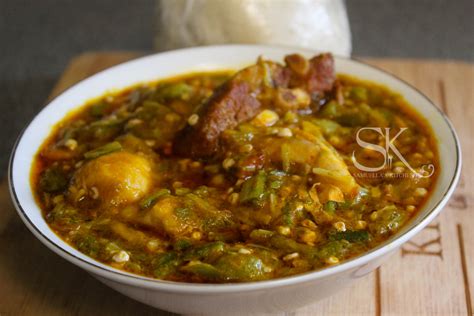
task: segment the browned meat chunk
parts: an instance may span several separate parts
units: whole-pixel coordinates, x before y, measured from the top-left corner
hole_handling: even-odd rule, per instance
[[[327,92],[331,91],[336,78],[334,64],[334,60],[331,54],[322,54],[312,58],[309,62],[310,64],[310,68],[308,78],[308,83],[307,87],[309,93],[316,93]]]
[[[317,96],[332,90],[336,77],[334,66],[334,60],[332,55],[328,53],[324,54],[321,54],[314,57],[308,61],[303,56],[296,54],[286,56],[285,61],[287,66],[292,72],[290,87],[304,87],[310,95],[315,95]]]
[[[331,54],[322,54],[307,60],[299,55],[290,55],[285,58],[286,66],[260,60],[256,65],[247,68],[239,72],[215,92],[213,96],[195,113],[194,118],[176,137],[173,146],[173,151],[177,154],[189,156],[196,158],[204,158],[214,156],[220,148],[219,137],[224,130],[236,127],[239,123],[249,120],[259,113],[262,102],[258,99],[262,95],[275,94],[280,96],[281,102],[277,102],[275,106],[280,107],[282,111],[295,110],[309,106],[312,98],[317,98],[332,89],[335,79],[334,62]]]
[[[250,94],[249,84],[245,82],[240,82],[230,81],[221,87],[201,109],[198,113],[198,121],[194,126],[188,125],[178,134],[174,146],[174,151],[179,154],[188,154],[193,157],[204,157],[212,155],[218,150],[219,144],[218,138],[221,132],[227,129],[235,127],[241,122],[249,119],[258,113],[260,103],[255,97]]]

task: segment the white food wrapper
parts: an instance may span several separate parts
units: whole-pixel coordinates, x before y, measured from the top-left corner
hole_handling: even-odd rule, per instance
[[[349,56],[351,52],[351,35],[344,0],[157,0],[157,35],[155,39],[155,48],[160,51],[186,47],[216,44],[239,43],[278,44],[282,45],[303,47],[323,51],[328,51],[340,56]]]

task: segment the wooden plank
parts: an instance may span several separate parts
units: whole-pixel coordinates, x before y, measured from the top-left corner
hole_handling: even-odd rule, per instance
[[[468,261],[466,253],[466,249],[465,236],[463,232],[463,228],[461,224],[457,224],[457,230],[459,243],[459,247],[461,259],[463,278],[465,294],[466,304],[466,308],[469,315],[473,315],[472,299],[470,285],[469,274],[468,276],[469,271],[468,268],[469,266],[467,262]],[[470,255],[470,261],[472,261],[472,257]],[[469,237],[472,238],[472,236]],[[473,230],[468,230],[471,231]]]
[[[459,134],[462,145],[464,162],[463,173],[460,184],[454,198],[448,207],[456,221],[458,236],[458,249],[461,259],[463,282],[458,285],[464,288],[466,300],[466,308],[469,315],[473,315],[474,290],[473,292],[474,280],[474,234],[472,228],[474,224],[474,218],[472,213],[474,197],[474,178],[470,163],[473,161],[474,153],[474,142],[473,138],[474,134],[474,67],[470,67],[463,65],[448,64],[443,66],[443,73],[449,73],[449,77],[438,79],[443,82],[445,97],[445,101],[448,112]]]
[[[412,240],[412,244],[404,246],[401,252],[381,268],[382,292],[382,314],[387,315],[472,315],[472,274],[468,275],[468,268],[473,266],[473,254],[471,250],[474,243],[472,234],[464,234],[463,239],[459,239],[463,227],[468,227],[474,224],[473,218],[466,211],[472,204],[473,194],[472,177],[463,177],[462,182],[450,204],[438,218],[435,225],[431,225]],[[474,102],[472,87],[474,87],[474,69],[472,65],[458,63],[412,62],[382,61],[373,62],[377,65],[399,76],[415,86],[424,93],[449,115],[459,134],[464,150],[464,157],[472,157],[472,122],[474,111],[468,106]],[[465,243],[472,246],[466,248]]]
[[[474,273],[474,230],[469,228],[474,224],[474,218],[469,212],[473,204],[473,173],[466,165],[461,183],[449,205],[430,227],[424,230],[407,244],[375,273],[363,278],[334,296],[287,315],[313,315],[317,314],[348,315],[472,315]],[[52,253],[30,234],[15,213],[9,199],[6,183],[4,181],[0,186],[0,278],[0,314],[47,315],[75,314],[79,315],[146,314],[165,314],[129,299],[109,289],[80,269],[68,263]],[[370,59],[369,62],[395,74],[417,87],[448,113],[459,133],[464,151],[464,162],[473,159],[473,140],[474,66],[466,63],[440,62],[435,61]],[[75,58],[68,67],[52,93],[52,97],[76,82],[111,65],[136,57],[141,54],[127,52],[88,53]]]

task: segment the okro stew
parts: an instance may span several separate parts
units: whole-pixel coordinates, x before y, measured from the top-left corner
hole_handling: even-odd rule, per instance
[[[153,278],[184,282],[224,283],[274,279],[323,268],[362,254],[389,238],[413,217],[431,192],[436,179],[436,171],[427,176],[426,165],[438,170],[436,143],[429,126],[401,96],[378,84],[335,73],[331,54],[322,54],[309,59],[295,54],[286,56],[284,64],[260,59],[255,64],[237,72],[194,73],[155,82],[141,84],[92,100],[58,124],[47,141],[41,145],[32,170],[32,186],[50,228],[72,246],[88,256],[119,269]]]

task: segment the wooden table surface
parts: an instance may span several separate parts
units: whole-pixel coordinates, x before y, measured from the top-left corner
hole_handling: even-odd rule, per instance
[[[474,287],[474,223],[473,204],[474,174],[469,163],[473,162],[474,112],[474,65],[465,63],[418,60],[370,59],[368,62],[391,72],[412,84],[424,93],[447,113],[454,124],[462,142],[464,167],[460,183],[451,201],[438,218],[408,243],[379,269],[334,296],[297,311],[285,313],[292,315],[473,315]],[[59,257],[36,240],[23,224],[11,204],[5,179],[0,186],[0,315],[126,315],[167,314],[134,301],[108,288],[82,270]],[[85,53],[72,60],[51,95],[56,95],[79,80],[117,63],[136,57],[141,54],[126,52]]]

